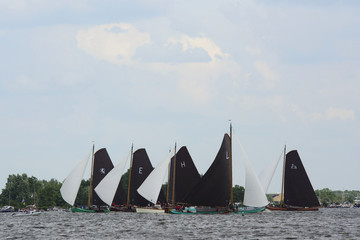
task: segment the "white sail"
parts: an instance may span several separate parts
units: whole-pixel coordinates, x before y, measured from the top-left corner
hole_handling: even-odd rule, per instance
[[[61,187],[60,192],[62,196],[63,199],[72,206],[73,206],[80,186],[82,179],[88,163],[91,153],[75,167],[66,178],[63,183]]]
[[[244,160],[246,176],[245,181],[245,185],[244,200],[243,204],[246,206],[257,207],[263,207],[267,205],[268,201],[264,190],[248,159],[244,150],[241,144],[237,138],[241,151],[244,157],[243,158]]]
[[[273,160],[269,165],[265,167],[259,175],[258,177],[259,177],[260,182],[262,185],[265,192],[266,193],[270,184],[274,174],[279,162],[283,155],[283,152],[282,152],[278,159]]]
[[[101,199],[103,201],[110,206],[111,206],[119,184],[126,165],[127,160],[129,156],[129,153],[125,158],[108,173],[97,186],[94,190],[98,195]]]
[[[171,157],[171,152],[163,161],[159,163],[156,167],[149,175],[142,184],[137,190],[140,195],[146,199],[154,204],[156,204],[161,188],[163,182],[167,172]]]

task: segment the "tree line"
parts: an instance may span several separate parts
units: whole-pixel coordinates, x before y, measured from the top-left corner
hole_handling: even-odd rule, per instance
[[[62,183],[54,179],[48,180],[39,180],[34,176],[29,177],[25,174],[9,175],[5,186],[0,195],[0,206],[10,205],[15,207],[16,209],[25,207],[29,205],[35,205],[41,209],[48,209],[56,206],[66,208],[71,207],[61,198],[60,190]],[[360,191],[332,191],[327,188],[315,191],[323,206],[326,206],[331,203],[340,203],[346,201],[353,203],[356,198],[360,195]],[[88,205],[88,197],[90,181],[88,180],[82,180],[75,203],[75,205],[79,206]],[[244,187],[237,185],[233,186],[233,196],[234,202],[242,202],[244,195]],[[121,183],[123,188],[127,189],[129,174],[129,170],[122,176]],[[163,184],[163,191],[166,192],[167,184]],[[268,196],[268,197],[271,202],[271,196]]]

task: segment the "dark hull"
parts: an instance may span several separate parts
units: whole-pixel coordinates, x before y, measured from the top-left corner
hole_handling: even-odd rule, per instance
[[[273,211],[318,211],[319,209],[319,207],[311,207],[301,208],[289,207],[285,208],[281,207],[276,207],[266,206],[266,209]]]
[[[132,208],[128,209],[130,208],[122,207],[118,208],[116,207],[112,207],[111,206],[110,211],[119,212],[136,212],[136,210]]]

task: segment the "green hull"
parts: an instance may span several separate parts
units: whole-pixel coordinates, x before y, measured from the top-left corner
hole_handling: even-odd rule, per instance
[[[102,212],[110,212],[110,210],[96,211],[91,209],[75,208],[75,207],[70,210],[73,212],[85,212],[89,213]]]
[[[239,208],[237,212],[233,212],[236,214],[242,214],[251,213],[255,213],[260,212],[265,210],[265,207],[260,207],[258,208],[245,208],[241,209]]]
[[[187,212],[177,211],[173,209],[174,210],[170,211],[170,214],[227,214],[231,213],[236,214],[242,214],[255,213],[260,212],[265,210],[265,207],[260,207],[258,208],[242,208],[237,210],[239,211],[234,212],[230,212],[212,211],[207,211],[191,212]]]

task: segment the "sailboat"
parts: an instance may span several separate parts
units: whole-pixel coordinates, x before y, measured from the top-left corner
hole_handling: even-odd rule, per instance
[[[295,211],[317,211],[320,206],[319,202],[317,198],[314,190],[308,177],[299,155],[297,151],[295,150],[286,153],[286,146],[284,149],[284,154],[283,173],[281,195],[284,199],[281,199],[280,207],[275,207],[269,206],[265,207],[270,210]]]
[[[139,194],[137,190],[142,184],[149,175],[154,169],[147,154],[146,149],[140,148],[133,153],[130,165],[129,180],[128,184],[127,207],[132,208],[144,207],[154,204]],[[158,200],[162,203],[166,202],[165,195],[161,189],[158,195]]]
[[[259,212],[265,210],[265,206],[269,203],[267,199],[266,194],[263,187],[260,182],[260,181],[252,167],[250,161],[249,161],[243,148],[239,140],[238,142],[241,150],[243,154],[244,163],[245,167],[245,188],[243,204],[245,206],[236,208],[236,213],[252,213]]]
[[[149,175],[137,190],[138,193],[143,197],[153,204],[155,204],[151,208],[145,207],[137,207],[135,212],[142,213],[165,213],[165,209],[161,208],[161,205],[158,204],[158,200],[162,185],[167,172],[171,157],[171,151],[168,156],[157,165],[156,167]]]
[[[212,214],[228,212],[230,204],[233,204],[232,191],[232,166],[231,143],[231,137],[226,133],[223,138],[221,146],[212,164],[207,171],[194,187],[189,191],[184,199],[185,203],[196,207],[196,213]]]
[[[110,210],[116,211],[120,211],[127,210],[127,208],[124,208],[125,202],[126,202],[125,193],[120,182],[128,157],[127,155],[119,164],[110,170],[110,171],[101,181],[94,189],[98,197],[106,204],[110,207]],[[133,146],[131,149],[131,153],[132,155]]]
[[[89,192],[88,203],[88,209],[74,207],[75,200],[83,177],[85,171],[89,160],[90,159],[90,155],[80,162],[70,173],[64,181],[60,190],[60,192],[64,200],[72,206],[72,212],[106,212],[110,211],[106,208],[104,208],[106,204],[101,200],[93,190],[97,185],[113,167],[113,165],[109,157],[105,148],[103,148],[94,153],[94,144],[92,150],[92,157],[91,172]],[[91,198],[93,201],[91,206]]]
[[[201,178],[199,173],[187,149],[184,145],[172,158],[170,164],[168,178],[167,198],[167,202],[171,205],[167,212],[176,213],[191,212],[195,210],[185,206],[185,198],[188,192],[199,182]]]

